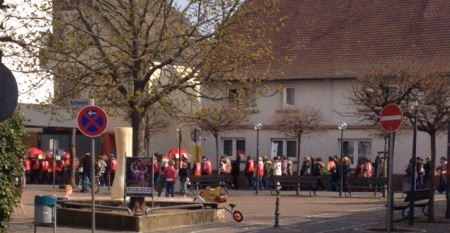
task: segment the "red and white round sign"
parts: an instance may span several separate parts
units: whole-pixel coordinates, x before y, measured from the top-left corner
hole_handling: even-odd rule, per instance
[[[397,130],[400,126],[402,122],[403,118],[402,110],[401,109],[398,105],[394,104],[389,104],[384,107],[380,113],[380,124],[383,129],[387,132],[392,132]]]

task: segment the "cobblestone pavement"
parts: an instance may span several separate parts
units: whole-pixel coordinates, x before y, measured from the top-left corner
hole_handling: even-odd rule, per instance
[[[386,217],[385,199],[380,197],[374,198],[372,193],[362,193],[350,198],[340,198],[337,192],[318,192],[316,197],[311,197],[305,192],[298,196],[291,192],[285,192],[280,195],[279,218],[279,227],[274,228],[275,218],[275,196],[270,195],[270,192],[262,191],[256,196],[253,191],[237,191],[231,190],[228,202],[236,204],[236,209],[243,213],[245,220],[241,223],[237,223],[232,220],[231,215],[227,214],[225,222],[191,226],[187,226],[151,232],[165,233],[192,232],[190,233],[211,232],[231,233],[238,232],[252,233],[277,232],[331,232],[335,233],[344,232],[384,232]],[[448,232],[450,227],[450,220],[445,219],[445,196],[441,194],[436,194],[436,223],[426,223],[426,218],[422,216],[420,209],[416,209],[417,218],[414,226],[409,226],[407,221],[395,222],[394,226],[397,232]],[[10,232],[33,232],[34,196],[40,194],[54,194],[58,196],[63,196],[63,191],[59,189],[54,189],[50,186],[31,185],[26,188],[23,199],[27,216],[23,216],[21,212],[14,216],[10,226]],[[65,233],[73,232],[87,233],[93,231],[89,227],[81,229],[58,227],[56,232]],[[90,199],[90,193],[73,192],[72,199]],[[96,198],[103,199],[109,199],[110,193],[103,186]],[[53,232],[53,228],[45,227],[38,227],[36,232]],[[402,201],[401,194],[396,194],[396,201]],[[178,200],[189,201],[191,198],[175,198]],[[395,212],[394,219],[400,218],[400,213]],[[108,232],[97,228],[95,232],[101,233]]]

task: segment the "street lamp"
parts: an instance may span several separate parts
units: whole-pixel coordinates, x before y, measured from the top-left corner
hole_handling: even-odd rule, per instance
[[[343,175],[344,177],[343,166],[344,166],[343,163],[343,133],[345,129],[346,131],[347,125],[344,121],[343,123],[339,124],[338,125],[338,129],[341,130],[341,145],[340,162],[340,170],[339,168],[340,182],[339,194],[340,198],[342,195],[342,191],[344,186],[343,183],[344,182]]]
[[[177,128],[178,134],[178,169],[180,169],[181,165],[181,145],[182,137],[181,130],[182,126],[180,123]]]
[[[415,101],[411,106],[412,111],[413,109],[414,115],[414,119],[413,128],[414,126],[413,133],[413,141],[412,156],[411,173],[411,177],[410,194],[412,198],[410,198],[409,222],[409,225],[412,226],[414,225],[414,200],[416,181],[416,151],[417,131],[417,119],[418,105],[418,101]]]
[[[257,134],[257,142],[256,159],[256,193],[257,195],[258,193],[260,181],[259,171],[259,132],[262,128],[262,124],[260,123],[258,123],[254,125],[254,129],[256,130]]]

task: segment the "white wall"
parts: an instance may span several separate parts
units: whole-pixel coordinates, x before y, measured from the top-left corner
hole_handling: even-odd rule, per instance
[[[340,132],[337,128],[337,125],[342,122],[346,122],[350,126],[365,126],[356,118],[351,116],[354,111],[351,107],[347,106],[348,102],[346,96],[350,95],[350,80],[314,80],[312,81],[290,82],[281,83],[284,86],[295,87],[295,103],[296,107],[307,105],[313,106],[321,110],[324,116],[326,125],[335,125],[337,129],[332,129],[319,135],[312,135],[312,137],[302,137],[301,151],[300,153],[302,158],[306,155],[310,155],[314,157],[321,157],[325,159],[329,156],[340,154]],[[269,98],[258,98],[257,103],[259,107],[260,113],[251,117],[250,121],[252,125],[259,122],[263,124],[263,128],[260,132],[260,150],[259,155],[270,155],[271,147],[271,139],[276,138],[286,138],[285,134],[275,131],[264,129],[264,125],[269,125],[273,115],[277,109],[281,109],[282,102],[281,93],[279,93],[274,96]],[[403,175],[405,167],[409,160],[412,154],[412,129],[401,129],[395,141],[394,162],[394,173]],[[371,141],[371,159],[375,159],[377,152],[384,150],[384,139],[374,138],[370,130],[357,129],[357,130],[348,129],[344,131],[344,141],[352,139],[366,139]],[[245,138],[246,142],[246,154],[256,158],[256,130],[248,130],[243,132],[229,133],[220,137],[233,138]],[[417,156],[424,158],[431,154],[429,135],[419,131],[417,141]],[[210,135],[204,137],[203,148],[204,155],[209,156],[214,167],[215,163],[215,150],[214,137]],[[446,136],[442,136],[437,139],[437,158],[446,155],[447,147],[447,141]],[[219,153],[223,153],[223,146],[221,141],[220,144]],[[437,159],[437,166],[440,160]]]

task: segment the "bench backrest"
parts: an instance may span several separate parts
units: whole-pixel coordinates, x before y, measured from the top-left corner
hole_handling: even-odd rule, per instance
[[[349,177],[346,179],[347,183],[354,184],[363,184],[380,185],[387,184],[387,178],[383,177]]]
[[[301,183],[314,183],[318,181],[319,177],[315,176],[274,176],[274,181],[277,182],[284,182]]]
[[[422,200],[426,200],[430,198],[430,190],[428,189],[422,189],[418,190],[415,190],[414,195],[414,200],[417,201]],[[407,194],[404,200],[404,202],[408,202],[410,201],[411,193],[410,191],[405,193],[407,193]]]
[[[224,182],[229,180],[229,176],[225,175],[203,175],[201,176],[192,176],[188,179],[190,179],[190,182],[204,182],[217,183]]]

